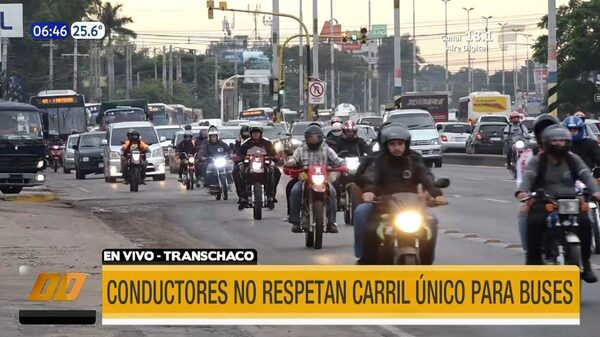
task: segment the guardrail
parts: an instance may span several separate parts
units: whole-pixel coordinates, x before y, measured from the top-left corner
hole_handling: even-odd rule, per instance
[[[472,166],[486,166],[501,167],[505,167],[506,163],[506,156],[502,155],[478,155],[458,153],[443,153],[443,164],[450,164]]]

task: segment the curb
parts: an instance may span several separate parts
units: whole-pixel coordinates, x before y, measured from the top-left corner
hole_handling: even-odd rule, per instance
[[[478,166],[501,167],[505,167],[506,163],[506,156],[498,155],[476,155],[456,153],[443,153],[442,156],[444,164],[465,165],[470,166]]]
[[[18,202],[39,203],[44,202],[48,202],[53,201],[58,199],[57,195],[53,193],[49,193],[45,194],[41,194],[19,195],[4,195],[0,196],[0,200]]]

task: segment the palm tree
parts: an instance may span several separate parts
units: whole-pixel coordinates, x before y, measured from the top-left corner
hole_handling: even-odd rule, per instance
[[[114,62],[113,39],[113,34],[118,34],[124,36],[129,36],[134,38],[138,35],[133,31],[124,27],[127,24],[133,23],[133,19],[130,17],[124,17],[119,14],[123,8],[123,4],[116,4],[114,7],[110,2],[104,3],[100,0],[94,0],[91,5],[89,11],[89,17],[103,23],[105,27],[105,35],[104,39],[107,40],[106,49],[107,47],[108,67],[108,76],[109,98],[110,99],[114,98],[115,92]]]

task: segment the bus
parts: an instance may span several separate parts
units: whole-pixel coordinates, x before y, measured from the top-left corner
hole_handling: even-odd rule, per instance
[[[252,108],[245,110],[240,113],[240,118],[238,118],[242,120],[255,121],[273,121],[274,113],[272,108]]]
[[[187,107],[181,104],[172,104],[168,106],[173,109],[170,124],[177,125],[181,125],[186,124],[185,111],[183,110]]]
[[[502,95],[501,93],[494,91],[490,91],[486,92],[474,92],[467,96],[459,99],[459,109],[456,118],[458,122],[469,122],[473,124],[477,121],[480,116],[489,115],[508,116],[511,108],[509,95]]]
[[[150,119],[155,126],[161,126],[170,124],[170,117],[174,109],[167,105],[163,103],[152,103],[148,105],[148,110],[150,115]]]
[[[100,130],[105,131],[106,127],[105,112],[111,109],[124,109],[122,113],[129,115],[125,118],[129,121],[145,121],[150,119],[150,115],[148,109],[147,101],[143,99],[125,99],[127,100],[122,100],[102,102],[101,105],[100,111],[97,117],[97,121]],[[137,112],[133,115],[124,110],[131,109],[132,108],[139,108],[144,112],[145,117],[132,120],[132,116],[139,115]],[[113,124],[117,122],[121,119],[115,115],[116,111],[113,111],[111,119]]]
[[[193,123],[203,119],[203,113],[202,109],[196,108],[192,108],[184,107],[184,114],[186,119],[186,123]]]
[[[87,115],[84,96],[72,90],[46,90],[38,93],[38,95],[31,97],[30,104],[38,108],[41,112],[44,134],[45,138],[57,136],[66,141],[68,137],[72,132],[83,133],[87,131]]]

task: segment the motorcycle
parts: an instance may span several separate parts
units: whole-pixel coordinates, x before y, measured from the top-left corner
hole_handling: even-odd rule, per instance
[[[128,177],[124,178],[129,180],[130,192],[138,192],[139,186],[141,182],[142,173],[143,167],[143,155],[140,151],[136,149],[132,149],[129,155],[128,162]]]
[[[433,219],[426,214],[426,208],[441,206],[431,199],[425,201],[421,195],[413,193],[398,193],[380,197],[374,201],[376,218],[379,222],[377,232],[382,241],[378,254],[378,264],[387,265],[422,265],[420,247],[420,241],[431,235],[430,229],[426,224]],[[439,188],[447,188],[451,182],[445,178],[435,181],[435,186]]]
[[[51,165],[55,173],[58,169],[59,168],[63,165],[62,161],[64,149],[64,146],[54,145],[52,145],[50,149],[50,155]]]
[[[244,162],[247,168],[246,171],[246,194],[249,198],[247,206],[249,208],[253,208],[253,217],[256,221],[262,219],[262,208],[268,208],[272,211],[275,206],[273,202],[268,202],[268,193],[266,192],[267,180],[269,178],[265,173],[267,165],[272,165],[272,161],[267,158],[266,149],[256,146],[249,149]]]
[[[581,212],[588,212],[588,204],[582,202],[576,198],[552,198],[541,189],[531,193],[530,196],[520,200],[522,203],[532,199],[545,203],[545,208],[548,213],[547,222],[548,227],[543,251],[545,256],[546,264],[567,265],[573,265],[578,266],[582,272],[581,242],[577,234],[579,226],[577,217]]]
[[[209,166],[207,169],[207,176],[214,174],[216,177],[216,184],[213,179],[213,182],[209,186],[209,194],[215,195],[216,200],[228,200],[228,194],[230,186],[232,182],[232,165],[229,161],[227,156],[221,156],[219,157],[210,157],[209,159],[212,163],[212,168]]]
[[[185,154],[185,160],[179,165],[186,165],[186,166],[182,173],[182,182],[185,187],[186,185],[186,190],[193,190],[194,188],[196,176],[196,156],[193,154]]]
[[[588,216],[589,216],[591,222],[592,232],[592,253],[596,254],[600,254],[600,205],[599,201],[593,198],[591,191],[587,187],[587,186],[580,181],[576,181],[576,188],[581,196],[582,195],[589,208]],[[600,168],[594,168],[592,171],[594,178],[595,177],[600,185]]]
[[[360,165],[360,158],[347,151],[343,151],[338,154],[341,158],[344,158],[345,164],[348,170],[346,173],[338,174],[340,176],[335,178],[331,181],[338,180],[334,182],[339,184],[338,203],[338,209],[344,213],[344,220],[347,225],[352,225],[353,211],[352,184],[351,184],[354,180],[354,175]]]
[[[512,152],[510,170],[512,173],[514,178],[516,179],[517,172],[516,168],[517,162],[522,153],[526,150],[527,146],[528,139],[524,138],[520,138],[515,141],[515,142],[512,147]]]
[[[307,178],[303,180],[302,189],[302,201],[301,216],[302,228],[308,228],[308,231],[305,230],[305,243],[306,247],[311,247],[315,249],[321,249],[327,218],[326,213],[330,195],[329,190],[328,173],[337,172],[347,172],[347,167],[329,168],[323,165],[310,165],[309,167],[300,169],[284,168],[284,173],[288,175],[299,175],[303,173],[307,173]]]

